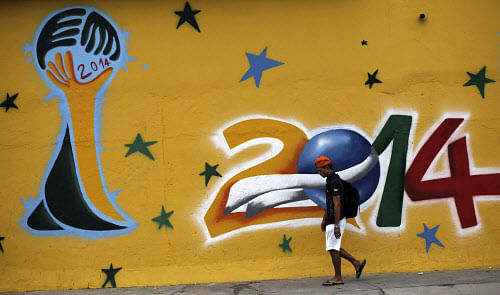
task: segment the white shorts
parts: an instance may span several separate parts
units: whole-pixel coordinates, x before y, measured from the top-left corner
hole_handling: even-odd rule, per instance
[[[335,236],[334,231],[334,224],[330,224],[326,226],[326,232],[325,230],[326,240],[326,249],[327,251],[331,250],[335,250],[339,251],[341,246],[341,242],[344,232],[346,225],[346,218],[344,218],[339,221],[339,225],[341,234],[341,236],[338,240]]]

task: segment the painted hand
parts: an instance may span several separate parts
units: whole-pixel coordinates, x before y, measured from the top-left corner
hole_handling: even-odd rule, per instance
[[[74,149],[78,168],[82,183],[88,198],[97,209],[109,217],[120,221],[124,220],[109,201],[109,199],[103,187],[97,156],[97,145],[95,141],[94,125],[95,111],[95,101],[97,93],[111,76],[113,68],[109,67],[89,82],[79,82],[76,77],[73,62],[73,58],[71,52],[67,51],[63,59],[60,53],[55,54],[55,60],[48,63],[47,75],[51,81],[65,93],[71,117],[72,134],[74,141]]]
[[[94,99],[95,95],[108,79],[112,73],[113,68],[109,67],[102,72],[92,80],[88,82],[79,82],[76,77],[74,67],[72,54],[69,50],[65,52],[64,61],[60,52],[56,53],[54,61],[49,61],[46,73],[49,79],[65,93],[68,99],[75,96],[81,97],[82,95]]]

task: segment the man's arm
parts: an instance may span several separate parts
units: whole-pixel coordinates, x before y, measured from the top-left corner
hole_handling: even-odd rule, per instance
[[[324,213],[323,219],[321,223],[321,230],[324,232],[326,229],[327,213],[326,209],[325,211],[325,215]]]
[[[341,235],[340,229],[339,226],[340,219],[341,205],[340,195],[335,195],[333,196],[334,210],[334,233],[336,238],[339,239]]]

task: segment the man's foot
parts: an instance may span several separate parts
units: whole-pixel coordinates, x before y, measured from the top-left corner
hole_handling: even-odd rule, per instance
[[[359,266],[356,271],[356,279],[359,279],[366,264],[366,260],[367,259],[363,260],[361,264]]]
[[[335,279],[330,279],[332,280],[328,280],[322,283],[324,284],[321,285],[326,286],[342,285],[345,283],[341,281],[335,281]]]

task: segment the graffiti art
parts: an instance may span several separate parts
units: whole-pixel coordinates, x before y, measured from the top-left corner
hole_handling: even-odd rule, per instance
[[[239,121],[223,129],[216,145],[228,147],[227,154],[232,155],[243,149],[260,144],[272,144],[271,152],[239,169],[239,172],[223,179],[224,183],[215,189],[211,204],[205,214],[204,221],[207,231],[207,240],[213,241],[222,239],[242,230],[248,230],[294,220],[294,224],[314,218],[321,218],[325,209],[324,179],[318,175],[313,160],[320,156],[327,156],[333,160],[333,169],[344,179],[352,183],[359,190],[361,206],[372,200],[378,187],[384,182],[374,226],[381,229],[401,228],[404,208],[405,191],[412,204],[422,201],[437,199],[446,199],[454,202],[457,227],[461,230],[475,228],[479,225],[474,202],[475,197],[500,196],[500,173],[472,174],[465,136],[448,144],[448,153],[451,176],[446,178],[437,177],[424,180],[424,176],[439,152],[450,140],[451,136],[465,120],[466,116],[460,118],[446,117],[426,139],[407,170],[407,158],[412,127],[415,127],[415,115],[405,115],[391,113],[373,141],[360,130],[352,126],[340,126],[326,127],[310,133],[304,128],[275,118],[255,118]],[[381,177],[379,157],[392,143],[392,148],[386,176]],[[359,227],[355,220],[350,220],[352,225]]]
[[[82,6],[65,8],[54,12],[44,19],[36,32],[32,45],[33,62],[38,73],[49,87],[51,91],[47,98],[59,98],[62,120],[61,128],[55,144],[55,150],[44,177],[40,194],[36,199],[22,200],[27,208],[21,224],[31,233],[39,235],[74,235],[95,238],[126,233],[135,228],[136,224],[116,203],[117,192],[110,192],[105,182],[99,154],[103,149],[100,144],[100,119],[102,102],[107,88],[119,70],[130,58],[127,54],[125,36],[111,18],[95,8]]]

